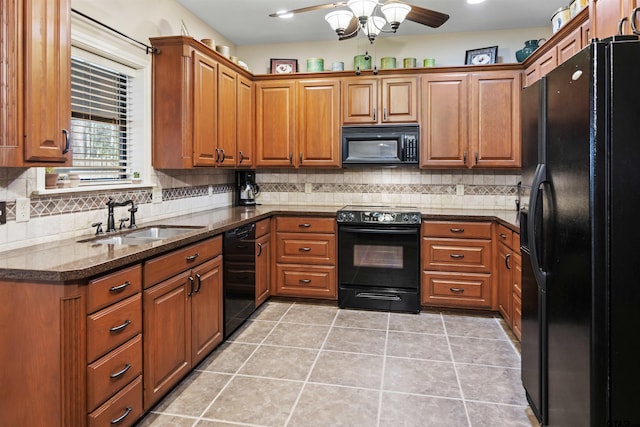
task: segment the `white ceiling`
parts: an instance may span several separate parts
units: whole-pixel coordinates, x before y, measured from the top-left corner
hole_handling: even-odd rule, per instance
[[[309,12],[297,15],[290,19],[270,18],[268,14],[282,10],[289,10],[331,2],[320,0],[177,0],[184,6],[236,45],[247,45],[328,40],[336,40],[336,36],[324,19],[327,10]],[[551,26],[550,18],[556,10],[568,4],[571,0],[487,0],[482,4],[468,5],[465,0],[406,0],[407,3],[449,14],[451,18],[439,28],[434,29],[405,20],[398,30],[398,35],[412,35],[522,28]]]

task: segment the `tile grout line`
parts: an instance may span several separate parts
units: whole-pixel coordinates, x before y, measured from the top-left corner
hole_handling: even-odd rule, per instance
[[[381,377],[380,384],[379,396],[377,416],[376,426],[379,427],[382,410],[382,405],[384,389],[384,379],[386,366],[388,345],[389,330],[391,314],[390,311],[387,315],[387,323],[385,337],[385,343],[383,355],[383,361]]]
[[[261,341],[252,352],[231,376],[230,378],[222,388],[216,395],[203,411],[191,427],[196,427],[198,423],[202,420],[207,420],[204,416],[211,407],[216,401],[222,393],[226,390],[228,386],[246,364],[251,357],[255,354],[260,347],[263,342],[270,336],[273,331],[281,321],[292,308],[296,303],[292,303],[285,312],[273,326],[269,332]]]
[[[451,345],[447,331],[446,324],[444,318],[444,316],[441,312],[441,320],[450,354],[451,359],[453,363],[453,367],[456,378],[461,396],[464,409],[468,424],[469,427],[472,426],[467,406],[465,397],[464,392],[461,385],[460,379],[456,365]]]
[[[284,427],[288,426],[295,410],[305,389],[305,388],[308,383],[312,373],[319,358],[321,353],[325,346],[329,336],[334,326],[340,310],[338,309],[335,314],[323,341],[320,347],[305,379],[296,399],[284,424]]]
[[[518,350],[514,344],[512,340],[502,326],[502,325],[499,318],[494,318],[496,323],[497,323],[500,328],[505,336],[506,336],[507,340],[514,351],[518,356],[520,358],[521,358],[521,354]]]

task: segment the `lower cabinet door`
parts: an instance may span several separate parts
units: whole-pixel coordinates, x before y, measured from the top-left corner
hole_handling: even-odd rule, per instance
[[[256,240],[256,288],[255,305],[257,309],[270,295],[271,265],[271,234],[267,233]]]
[[[223,340],[223,315],[222,306],[223,302],[222,287],[222,256],[219,256],[193,270],[192,276],[195,281],[195,287],[191,302],[192,323],[191,342],[192,365],[194,366],[200,361]]]
[[[421,298],[422,305],[426,305],[491,309],[491,275],[482,273],[456,273],[432,271],[423,271],[422,279]]]
[[[191,346],[190,342],[191,330],[191,295],[193,288],[190,278],[190,270],[144,290],[143,298],[143,315],[144,333],[143,338],[144,360],[144,406],[146,411],[186,375],[191,370]]]
[[[127,427],[133,425],[143,415],[142,381],[141,377],[137,377],[135,380],[93,412],[88,415],[88,427],[105,427],[110,426]]]

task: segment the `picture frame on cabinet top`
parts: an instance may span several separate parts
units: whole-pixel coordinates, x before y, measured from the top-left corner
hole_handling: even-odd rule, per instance
[[[298,59],[292,59],[270,58],[270,66],[271,74],[289,74],[298,72]]]
[[[494,64],[497,62],[497,58],[498,46],[490,46],[492,47],[487,47],[469,50],[466,51],[465,61],[465,65],[481,65]]]

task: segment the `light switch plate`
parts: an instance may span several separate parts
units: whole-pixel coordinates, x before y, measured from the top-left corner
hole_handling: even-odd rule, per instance
[[[456,195],[459,196],[464,196],[464,185],[462,184],[457,184],[456,187]]]
[[[3,201],[1,202],[0,203],[0,224],[5,224],[6,222],[6,203],[7,202]]]
[[[161,203],[162,201],[162,188],[158,187],[153,187],[152,192],[152,203],[157,204]]]
[[[305,193],[311,193],[312,191],[312,184],[310,183],[305,183]]]
[[[29,221],[30,217],[30,198],[20,198],[16,200],[16,222],[25,222]]]

